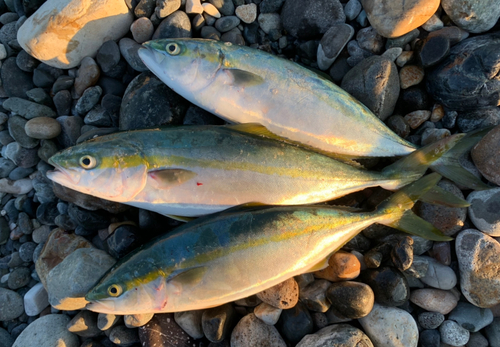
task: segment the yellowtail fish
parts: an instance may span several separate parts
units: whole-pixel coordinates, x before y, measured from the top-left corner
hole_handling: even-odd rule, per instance
[[[51,157],[49,162],[57,169],[46,174],[53,181],[83,193],[153,211],[166,215],[194,217],[216,212],[244,203],[253,202],[274,205],[295,205],[315,203],[330,200],[369,187],[380,186],[391,190],[395,190],[420,178],[430,164],[455,145],[463,135],[455,135],[417,151],[379,172],[361,170],[319,153],[294,145],[244,132],[253,125],[234,125],[230,126],[190,126],[131,131],[102,136],[67,149]]]
[[[331,255],[362,230],[375,222],[435,240],[450,240],[430,224],[416,216],[411,210],[415,201],[439,181],[440,175],[433,173],[402,189],[380,204],[374,212],[354,212],[330,207],[310,206],[277,206],[237,207],[190,222],[142,246],[120,260],[86,296],[88,309],[97,312],[117,314],[127,314],[186,311],[216,306],[255,294],[296,275],[325,268]]]
[[[391,130],[364,105],[329,80],[295,63],[260,50],[212,40],[175,38],[145,42],[138,53],[146,66],[168,86],[191,102],[232,123],[259,123],[276,135],[324,152],[332,153],[338,157],[381,157],[406,155],[416,150],[415,145],[402,139]],[[461,167],[455,159],[459,153],[449,159],[443,158],[433,169],[461,184],[472,189],[487,188],[481,181]]]

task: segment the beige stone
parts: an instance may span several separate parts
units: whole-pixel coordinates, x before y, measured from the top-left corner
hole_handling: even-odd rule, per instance
[[[438,312],[445,315],[452,311],[457,305],[458,299],[452,292],[438,289],[425,288],[427,289],[418,289],[411,292],[410,301],[428,311]]]
[[[367,14],[368,19],[370,23],[380,35],[389,38],[393,38],[401,36],[420,26],[428,21],[433,15],[439,7],[440,0],[362,0],[363,7]]]
[[[127,33],[133,20],[133,15],[123,0],[48,0],[22,25],[18,32],[17,37],[19,44],[31,55],[41,61],[53,67],[69,69],[78,65],[84,56],[94,56],[105,41],[119,39]]]

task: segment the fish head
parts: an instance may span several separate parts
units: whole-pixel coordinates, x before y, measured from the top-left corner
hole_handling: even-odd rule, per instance
[[[225,56],[223,52],[224,44],[214,40],[192,39],[187,39],[175,38],[173,39],[163,39],[145,42],[138,53],[145,65],[159,78],[173,90],[182,95],[185,90],[191,92],[202,89],[213,82],[217,73],[221,68],[223,64]]]
[[[119,202],[127,202],[134,198],[146,185],[148,165],[137,146],[117,139],[110,135],[97,138],[66,149],[54,155],[49,159],[49,163],[55,167],[54,171],[47,172],[47,177],[55,182],[74,190],[101,198]]]
[[[172,290],[171,286],[167,283],[163,272],[158,270],[153,261],[144,258],[141,260],[129,260],[119,266],[108,271],[94,288],[88,292],[85,298],[89,303],[86,308],[94,312],[118,314],[125,314],[161,312],[167,312],[169,308],[169,294]]]

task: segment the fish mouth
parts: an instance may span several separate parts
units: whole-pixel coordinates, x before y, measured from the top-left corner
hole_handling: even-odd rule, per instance
[[[103,300],[99,301],[95,301],[91,302],[86,305],[86,309],[95,312],[109,314],[116,314],[115,303],[111,300]]]
[[[142,45],[142,47],[138,50],[138,54],[141,59],[145,65],[149,68],[154,64],[161,64],[166,58],[165,54],[162,54],[157,48],[153,47],[151,42],[147,42]]]
[[[74,170],[64,168],[57,164],[51,157],[48,161],[50,165],[54,166],[55,170],[50,170],[46,172],[47,177],[53,181],[62,185],[69,186],[73,186],[78,184],[80,180],[80,175]]]

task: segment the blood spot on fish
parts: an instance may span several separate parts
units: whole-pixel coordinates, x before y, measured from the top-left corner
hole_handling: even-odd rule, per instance
[[[200,182],[197,182],[197,186],[200,186],[204,184]]]

